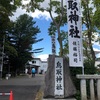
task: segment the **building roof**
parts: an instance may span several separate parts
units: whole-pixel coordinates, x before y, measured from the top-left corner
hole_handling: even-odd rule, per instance
[[[41,62],[41,59],[39,58],[34,58],[31,60],[40,60]]]

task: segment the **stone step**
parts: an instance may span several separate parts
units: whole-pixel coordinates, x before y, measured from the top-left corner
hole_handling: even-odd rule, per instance
[[[70,98],[66,99],[68,98],[64,99],[58,99],[52,98],[48,98],[46,99],[41,99],[44,100],[77,100],[74,98]]]

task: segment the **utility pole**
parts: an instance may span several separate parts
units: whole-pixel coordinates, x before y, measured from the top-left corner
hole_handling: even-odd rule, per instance
[[[0,41],[2,41],[0,45],[0,79],[2,79],[3,66],[3,62],[4,54],[4,48],[5,36],[3,36],[2,40]]]

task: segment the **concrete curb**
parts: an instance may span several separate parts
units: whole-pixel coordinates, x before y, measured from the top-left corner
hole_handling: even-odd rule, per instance
[[[40,89],[37,94],[35,100],[77,100],[75,98],[71,98],[61,99],[50,98],[44,99],[46,98],[43,98],[44,93],[43,92],[43,88],[40,88]]]
[[[73,98],[65,99],[56,99],[50,98],[52,99],[48,98],[50,99],[42,99],[45,100],[77,100]]]

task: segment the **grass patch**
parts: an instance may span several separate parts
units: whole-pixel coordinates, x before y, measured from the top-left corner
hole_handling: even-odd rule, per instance
[[[39,90],[36,96],[35,100],[42,100],[43,98],[43,91],[41,90]]]

